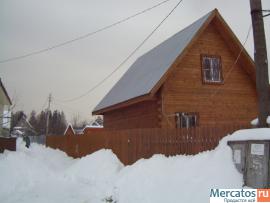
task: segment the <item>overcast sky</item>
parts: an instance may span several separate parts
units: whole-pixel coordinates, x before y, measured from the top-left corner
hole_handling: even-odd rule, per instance
[[[172,9],[179,0],[172,0],[159,7],[122,24],[90,37],[51,51],[16,61],[0,64],[0,76],[10,95],[16,103],[16,110],[23,110],[28,113],[32,110],[41,111],[49,94],[52,93],[53,97],[52,109],[64,110],[69,120],[74,115],[79,114],[82,119],[90,120],[92,110],[133,62],[136,58],[215,8],[218,8],[220,12],[242,43],[247,35],[248,28],[251,23],[249,0],[185,0],[138,52],[118,71],[107,81],[93,92],[82,98],[72,102],[62,102],[78,96],[86,92],[106,76],[130,54]],[[161,2],[161,0],[58,0],[0,0],[0,60],[42,49],[96,30]],[[270,53],[270,17],[266,17],[265,25],[268,49]],[[245,48],[253,58],[253,36],[251,34]],[[270,9],[270,0],[262,0],[264,9]]]

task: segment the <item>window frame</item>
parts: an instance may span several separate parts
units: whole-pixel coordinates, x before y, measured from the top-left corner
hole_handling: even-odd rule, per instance
[[[222,60],[220,55],[214,55],[206,54],[202,54],[200,55],[201,65],[201,70],[202,80],[203,84],[208,84],[219,85],[223,85],[224,83],[223,73],[222,64]],[[206,80],[206,78],[204,66],[204,57],[212,58],[216,58],[219,59],[219,63],[220,75],[221,81],[212,81]]]
[[[190,129],[188,128],[198,127],[199,125],[199,112],[176,112],[175,115],[176,124],[176,128],[185,128]],[[182,114],[186,114],[188,116],[195,116],[195,125],[193,126],[182,126],[182,120],[181,118]]]

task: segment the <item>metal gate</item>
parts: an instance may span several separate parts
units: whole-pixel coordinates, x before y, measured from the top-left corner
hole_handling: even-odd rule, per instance
[[[244,142],[242,141],[236,141],[238,142],[233,142],[233,144],[228,143],[231,147],[233,151],[233,160],[238,171],[243,174],[245,173],[246,165],[246,152],[247,148]]]
[[[248,140],[244,141],[228,141],[228,145],[232,148],[233,154],[233,160],[238,171],[243,174],[244,178],[244,185],[254,188],[268,188],[270,185],[269,177],[270,171],[270,165],[269,167],[270,159],[269,161],[270,140]]]
[[[246,170],[246,185],[251,186],[255,188],[267,188],[268,186],[268,182],[269,176],[268,178],[269,158],[269,142],[263,141],[253,141],[248,143],[248,153],[246,165],[247,165]]]

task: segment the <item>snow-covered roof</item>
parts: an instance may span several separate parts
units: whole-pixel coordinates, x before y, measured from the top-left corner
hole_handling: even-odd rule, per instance
[[[75,134],[76,134],[72,126],[73,125],[69,123],[67,126],[67,127],[64,132],[64,136],[65,135],[68,129],[71,128],[71,129],[74,135]]]
[[[12,128],[14,129],[12,130],[18,130],[25,129],[25,127],[17,126],[16,126]]]
[[[23,135],[25,133],[19,130],[16,130],[12,133],[15,135]]]
[[[145,95],[151,92],[154,87],[171,66],[179,55],[181,55],[184,50],[189,44],[197,33],[214,11],[212,11],[207,14],[189,26],[174,35],[145,54],[137,59],[129,69],[123,76],[95,108],[94,112],[117,104],[137,97]]]
[[[89,128],[94,128],[101,127],[102,129],[103,126],[99,124],[95,119],[94,121],[90,122],[90,125],[85,126]]]
[[[102,124],[101,126],[97,121],[92,121],[90,124],[85,126],[83,130],[83,134],[84,133],[86,129],[93,128],[103,128]]]

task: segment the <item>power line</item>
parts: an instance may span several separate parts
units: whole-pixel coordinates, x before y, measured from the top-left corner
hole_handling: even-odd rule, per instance
[[[46,48],[35,51],[25,54],[13,57],[8,58],[6,59],[0,60],[0,63],[5,63],[18,60],[29,57],[35,55],[36,55],[53,50],[54,49],[67,45],[80,40],[84,39],[111,28],[115,26],[125,22],[137,16],[147,12],[164,4],[171,0],[165,0],[155,5],[137,13],[118,21],[114,23],[103,27],[97,30],[80,36],[73,39],[56,44]]]
[[[66,108],[64,109],[69,109],[69,112],[72,113],[76,112],[80,112],[81,110],[76,109],[72,107],[66,105],[66,103],[62,103],[58,101],[55,101],[55,98],[52,103],[53,104],[59,107]]]
[[[252,26],[250,25],[245,39],[241,49],[238,55],[237,56],[237,57],[233,64],[230,68],[228,72],[225,76],[223,81],[225,84],[225,82],[229,77],[238,61],[241,55],[244,50],[244,47],[247,42],[250,35],[251,30]],[[212,99],[221,89],[222,88],[220,88],[216,90],[211,96]]]
[[[119,69],[137,52],[146,42],[155,32],[165,21],[175,10],[180,4],[183,0],[180,0],[166,16],[154,29],[133,51],[117,66],[114,70],[103,79],[95,85],[90,89],[84,93],[79,96],[75,97],[71,99],[65,100],[60,101],[62,102],[71,102],[79,99],[87,95],[93,91],[101,85],[109,78]]]

